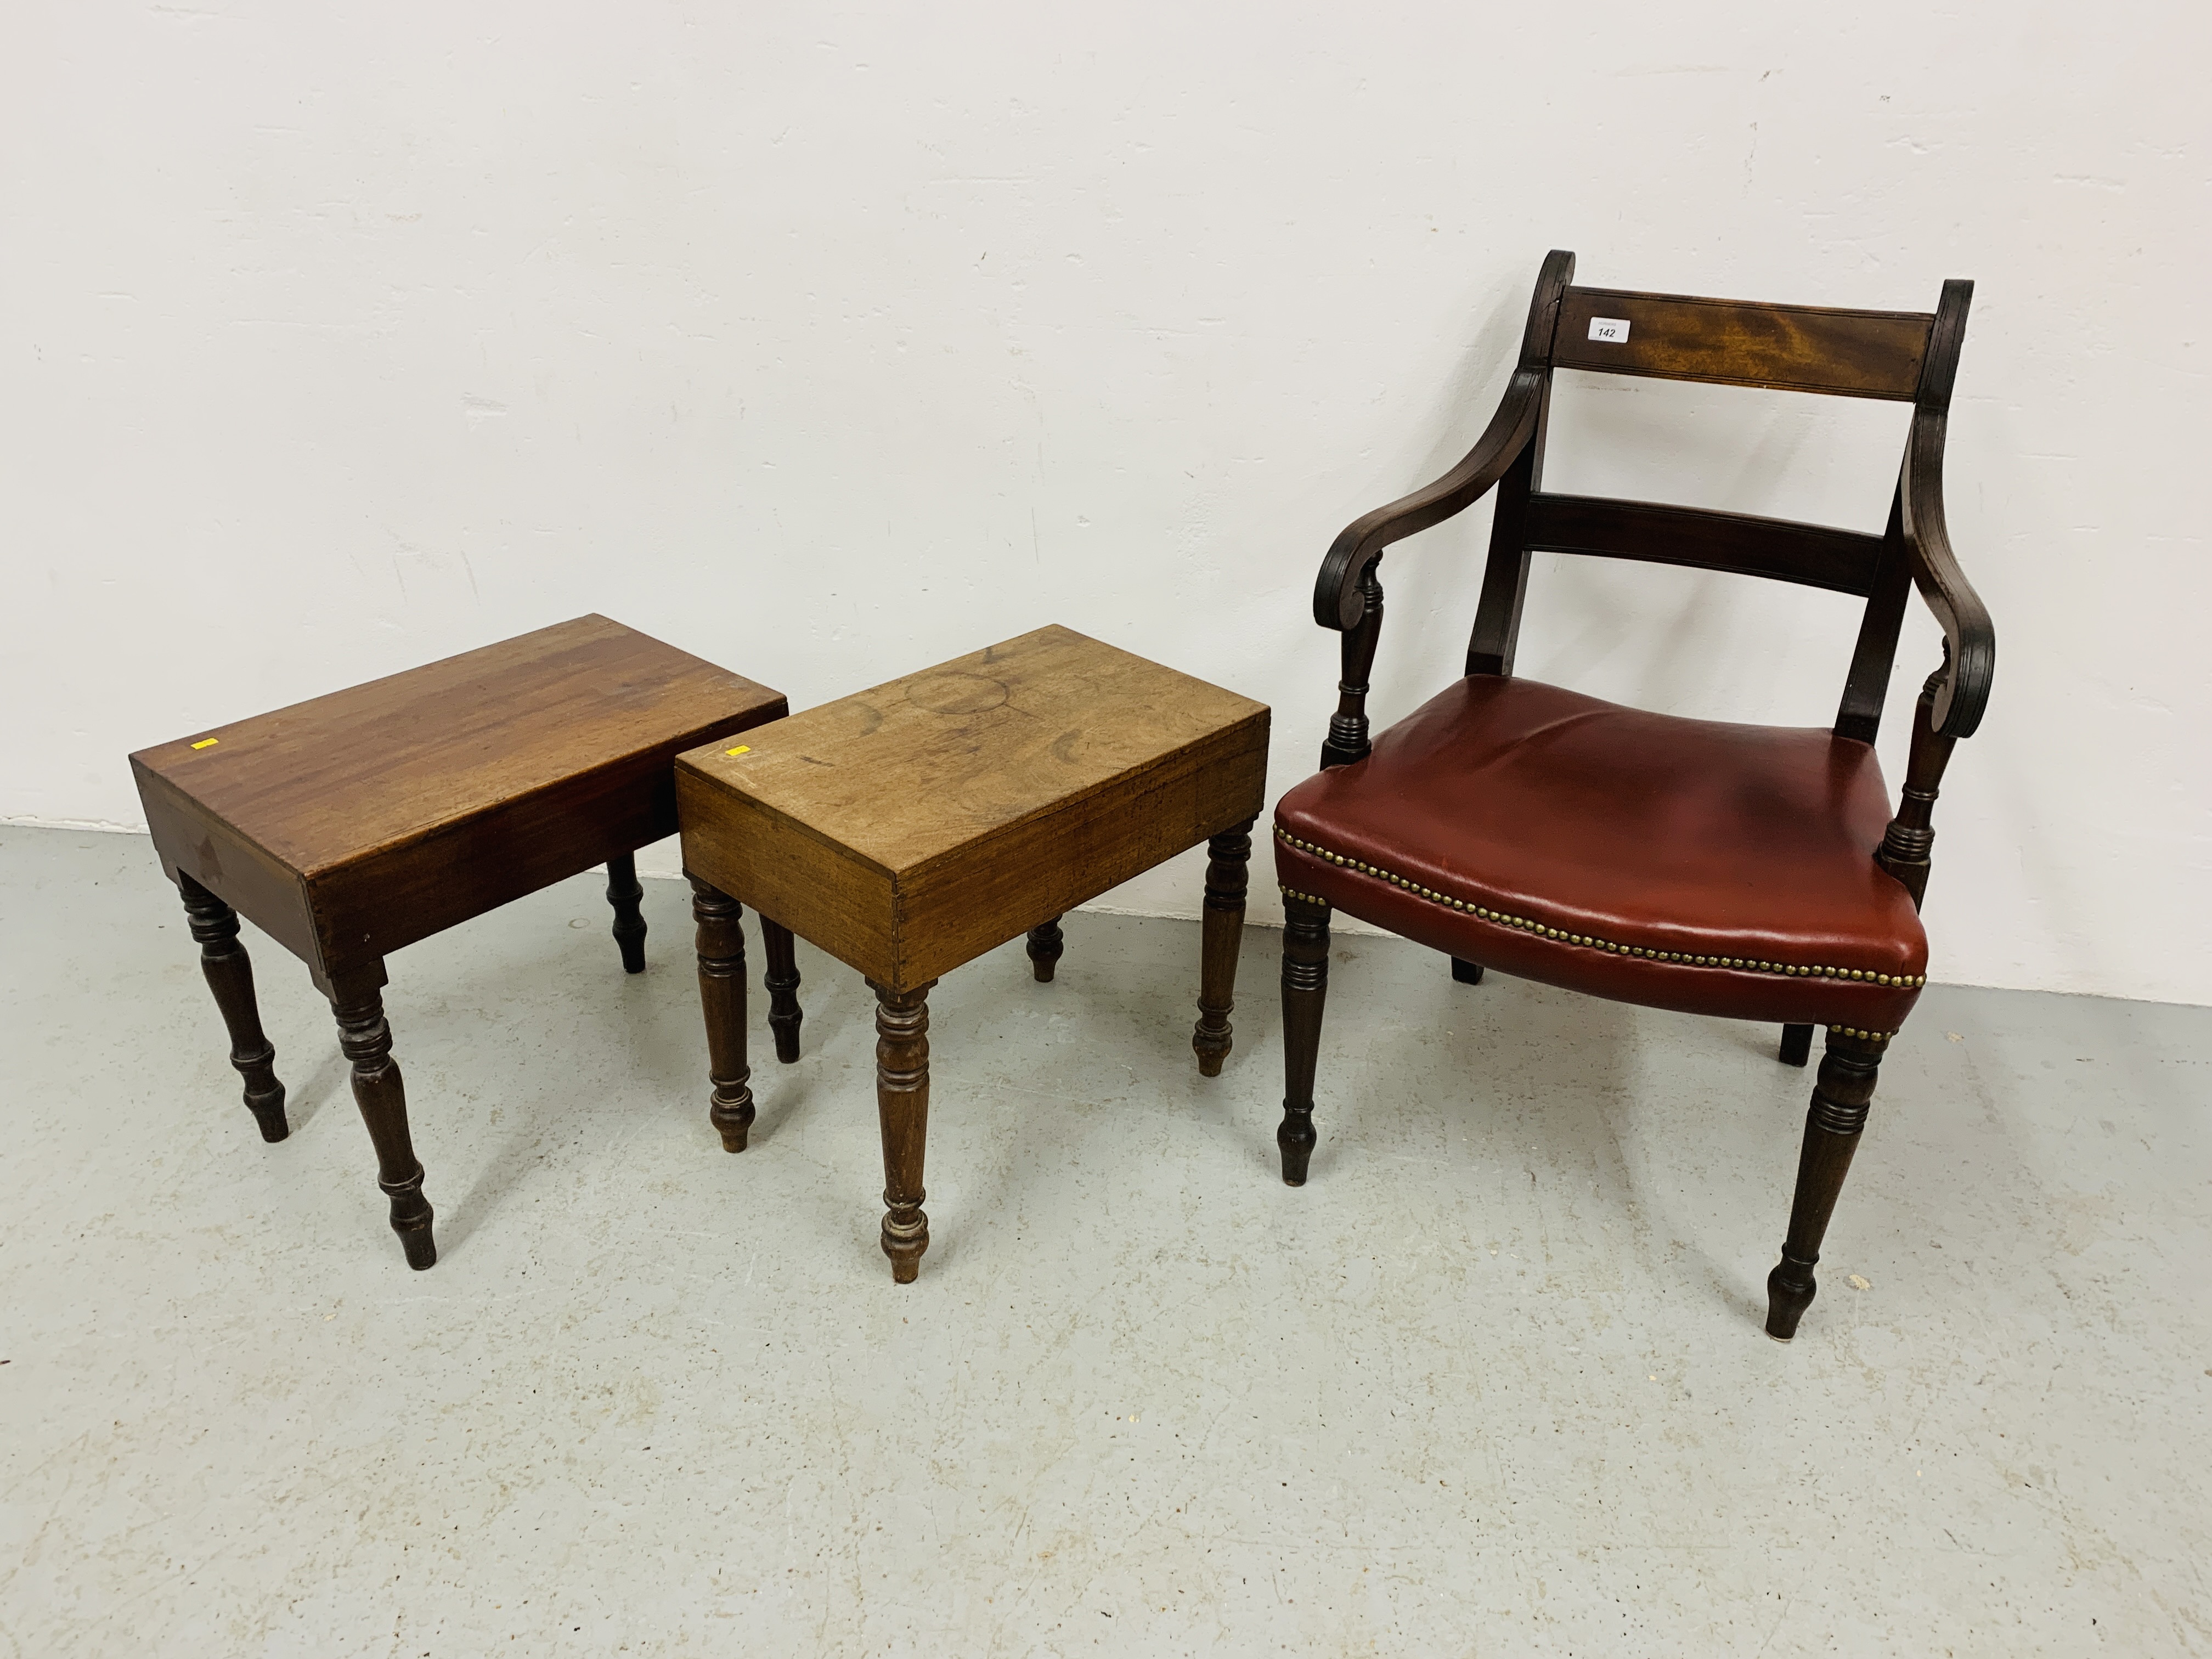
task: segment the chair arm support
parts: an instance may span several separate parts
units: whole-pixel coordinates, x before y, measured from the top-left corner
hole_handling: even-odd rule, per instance
[[[1524,366],[1515,373],[1495,414],[1474,447],[1451,471],[1425,487],[1355,520],[1339,535],[1323,560],[1315,589],[1314,614],[1317,626],[1346,632],[1359,625],[1366,608],[1361,588],[1365,574],[1388,545],[1452,517],[1480,498],[1497,483],[1534,435],[1541,408],[1544,382],[1541,371]]]
[[[1932,728],[1948,740],[1972,736],[1982,718],[1993,684],[1996,649],[1994,625],[1987,610],[1960,567],[1948,541],[1942,493],[1942,464],[1944,417],[1923,414],[1915,422],[1907,453],[1902,499],[1904,531],[1914,583],[1944,631],[1946,662],[1930,711]]]
[[[1915,708],[1906,776],[1899,807],[1874,855],[1876,862],[1908,890],[1917,908],[1921,907],[1930,871],[1933,840],[1932,811],[1956,739],[1939,731],[1934,712],[1943,686],[1951,677],[1953,659],[1947,641],[1943,663],[1925,682]]]

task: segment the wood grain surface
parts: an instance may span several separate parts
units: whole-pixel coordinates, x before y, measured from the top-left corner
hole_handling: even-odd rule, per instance
[[[1269,710],[1263,705],[1054,625],[796,715],[756,736],[739,755],[714,745],[682,756],[676,769],[686,867],[888,987],[898,990],[921,984],[1255,814],[1262,804]]]
[[[307,960],[327,990],[328,977],[674,830],[672,761],[678,751],[781,715],[782,695],[600,616],[588,616],[337,693],[147,749],[131,757],[166,871],[198,879]]]
[[[1931,313],[1833,309],[1584,288],[1568,288],[1560,306],[1551,359],[1553,367],[1906,401],[1915,398],[1933,319]],[[1616,343],[1590,338],[1590,323],[1600,317],[1629,322],[1628,337]]]

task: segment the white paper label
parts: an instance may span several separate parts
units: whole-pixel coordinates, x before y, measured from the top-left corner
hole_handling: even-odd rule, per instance
[[[1631,324],[1629,319],[1593,317],[1590,320],[1588,337],[1589,340],[1613,343],[1625,343],[1630,336]]]

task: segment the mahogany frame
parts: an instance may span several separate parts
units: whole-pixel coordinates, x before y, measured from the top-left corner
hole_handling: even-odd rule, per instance
[[[1365,702],[1385,605],[1378,562],[1391,544],[1451,518],[1496,489],[1490,544],[1465,665],[1467,674],[1512,675],[1532,551],[1558,551],[1748,574],[1850,594],[1866,601],[1833,728],[1838,736],[1872,744],[1878,735],[1909,589],[1917,589],[1943,630],[1942,662],[1927,679],[1914,712],[1910,757],[1899,807],[1871,856],[1921,904],[1930,866],[1933,807],[1954,744],[1978,728],[1996,669],[1994,624],[1952,551],[1942,502],[1942,466],[1948,419],[1972,283],[1946,281],[1933,313],[1840,310],[1574,287],[1575,254],[1554,249],[1541,264],[1515,368],[1494,414],[1468,455],[1435,482],[1353,521],[1334,541],[1318,572],[1312,612],[1318,626],[1342,634],[1340,697],[1320,757],[1323,769],[1358,763],[1371,748]],[[1885,531],[1880,535],[1694,507],[1544,492],[1540,483],[1554,369],[1559,368],[1911,402],[1914,410]],[[1768,1334],[1788,1341],[1815,1292],[1812,1267],[1866,1114],[1887,1038],[1878,1034],[1832,1028],[1808,1117],[1788,1242],[1769,1282]],[[1285,1181],[1302,1185],[1313,1145],[1312,1085],[1327,975],[1328,902],[1287,890],[1283,984],[1288,1088],[1279,1134]],[[1801,1066],[1809,1060],[1811,1026],[1784,1027],[1780,1059]],[[1626,339],[1595,340],[1586,325],[1601,315],[1629,321]],[[1455,962],[1455,977],[1476,984],[1481,970]]]

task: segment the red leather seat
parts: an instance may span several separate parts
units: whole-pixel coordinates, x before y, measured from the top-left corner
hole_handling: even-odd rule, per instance
[[[1457,957],[1562,988],[1647,1006],[1775,1024],[1812,1024],[1881,1036],[1896,1032],[1926,982],[1927,941],[1911,894],[1874,860],[1893,811],[1873,747],[1820,729],[1768,727],[1666,717],[1525,679],[1478,674],[1460,681],[1376,738],[1366,758],[1313,775],[1283,798],[1277,810],[1274,854],[1282,885]]]

